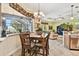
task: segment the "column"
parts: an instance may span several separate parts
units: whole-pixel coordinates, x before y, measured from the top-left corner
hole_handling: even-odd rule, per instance
[[[1,37],[2,25],[1,13],[1,2],[0,4],[0,37]]]
[[[2,24],[1,13],[1,2],[0,5],[0,27]]]

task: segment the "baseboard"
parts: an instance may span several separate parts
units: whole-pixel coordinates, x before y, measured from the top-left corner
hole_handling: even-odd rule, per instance
[[[6,55],[9,56],[10,56],[18,50],[22,48],[20,47],[17,48],[8,54]]]

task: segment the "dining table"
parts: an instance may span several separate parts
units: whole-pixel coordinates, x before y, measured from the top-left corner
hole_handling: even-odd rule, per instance
[[[34,42],[34,50],[33,48],[34,51],[32,55],[37,55],[37,53],[38,49],[36,45],[39,41],[39,39],[44,39],[46,37],[43,35],[39,35],[36,33],[32,32],[31,34],[30,32],[30,39],[33,44]]]

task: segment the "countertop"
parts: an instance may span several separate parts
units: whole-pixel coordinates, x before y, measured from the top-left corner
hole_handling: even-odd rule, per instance
[[[16,36],[14,35],[19,35],[19,33],[15,33],[11,34],[7,34],[7,36],[5,37],[0,37],[0,42],[4,41],[7,37]]]

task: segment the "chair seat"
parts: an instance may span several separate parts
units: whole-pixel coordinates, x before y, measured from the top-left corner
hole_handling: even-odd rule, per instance
[[[46,47],[42,44],[36,44],[37,47],[41,48]]]
[[[30,44],[28,43],[24,43],[25,46],[30,46]]]

